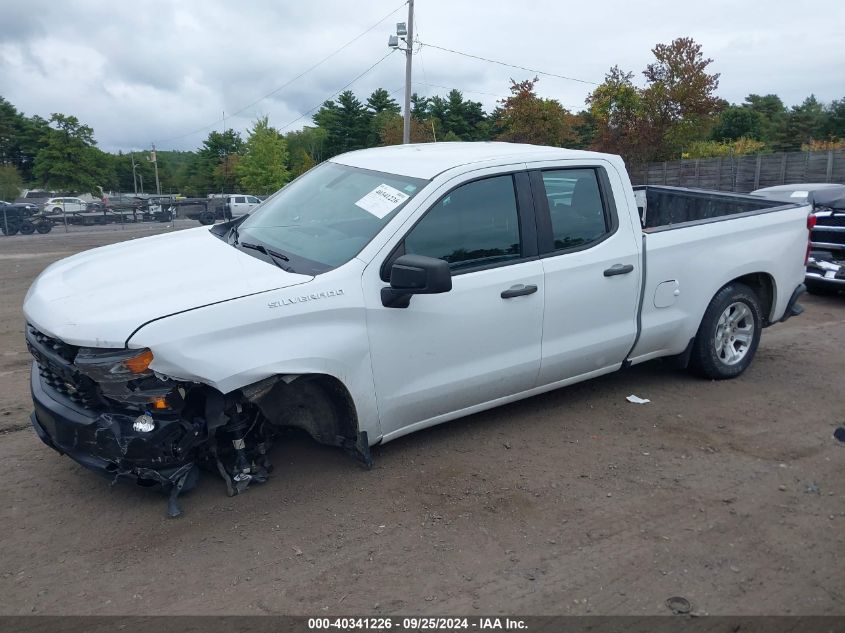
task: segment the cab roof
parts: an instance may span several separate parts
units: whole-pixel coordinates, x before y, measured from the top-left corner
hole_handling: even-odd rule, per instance
[[[506,164],[511,161],[518,162],[581,158],[609,158],[607,154],[542,146],[501,142],[439,142],[381,147],[356,151],[333,157],[330,161],[344,165],[418,178],[431,179],[443,172],[453,168],[476,163]]]

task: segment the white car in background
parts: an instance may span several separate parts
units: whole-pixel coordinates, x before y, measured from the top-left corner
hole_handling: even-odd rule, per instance
[[[240,217],[249,213],[252,209],[260,204],[261,200],[254,196],[248,195],[234,194],[236,195],[230,195],[227,200],[227,210],[229,215],[234,218]]]
[[[88,203],[80,198],[72,197],[49,198],[44,204],[43,208],[46,213],[56,214],[64,212],[71,213],[86,211]]]

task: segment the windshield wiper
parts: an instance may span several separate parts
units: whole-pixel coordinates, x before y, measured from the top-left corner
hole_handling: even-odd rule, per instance
[[[293,272],[292,269],[281,264],[278,260],[289,262],[291,259],[282,253],[267,248],[261,244],[257,244],[244,242],[240,242],[238,245],[243,248],[259,251],[269,257],[274,264],[288,272]]]

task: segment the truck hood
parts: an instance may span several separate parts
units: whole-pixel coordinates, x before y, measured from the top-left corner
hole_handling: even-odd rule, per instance
[[[24,313],[28,322],[43,332],[71,344],[98,347],[124,347],[127,340],[138,327],[157,318],[248,295],[300,284],[312,280],[312,276],[289,273],[265,261],[249,255],[214,236],[204,227],[124,242],[87,251],[56,262],[43,271],[30,288],[24,302]]]

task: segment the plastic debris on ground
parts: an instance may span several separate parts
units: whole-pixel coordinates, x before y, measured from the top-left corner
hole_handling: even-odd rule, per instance
[[[633,394],[626,397],[626,401],[637,404],[645,404],[651,401],[648,399],[641,398]]]

